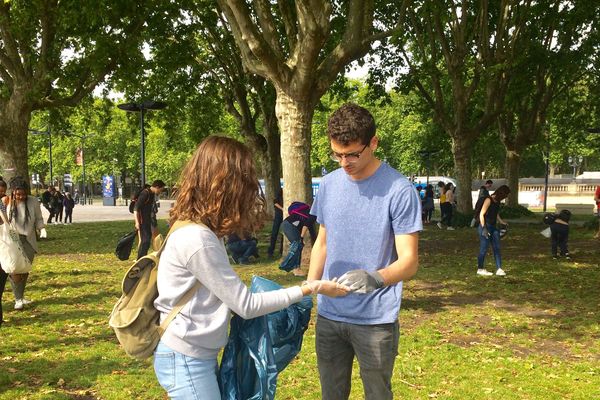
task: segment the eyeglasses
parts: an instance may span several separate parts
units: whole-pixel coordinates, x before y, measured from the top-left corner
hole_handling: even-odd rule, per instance
[[[359,152],[348,153],[344,154],[344,153],[331,152],[330,157],[332,160],[339,163],[344,159],[349,163],[353,163],[358,161],[361,155],[364,151],[369,145],[370,144],[366,144]]]

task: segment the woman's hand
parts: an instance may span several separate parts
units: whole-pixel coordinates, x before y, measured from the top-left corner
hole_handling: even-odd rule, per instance
[[[305,284],[309,286],[313,294],[322,294],[331,297],[339,297],[347,295],[351,290],[348,286],[341,284],[334,280],[313,280],[311,281],[306,281]]]

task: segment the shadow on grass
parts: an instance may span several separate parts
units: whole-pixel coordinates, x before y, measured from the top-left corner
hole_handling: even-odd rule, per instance
[[[97,345],[101,342],[110,343],[114,343],[115,347],[118,347],[118,342],[112,330],[107,329],[95,334],[77,335],[67,332],[68,326],[60,330],[49,330],[49,334],[61,335],[56,338],[47,338],[27,344],[25,351],[29,353],[34,353],[58,347],[71,346],[92,347]],[[19,344],[15,345],[10,344],[7,346],[3,346],[3,353],[7,355],[15,355],[22,354],[24,350]],[[2,359],[0,359],[0,370],[2,370]]]
[[[482,306],[482,313],[489,312],[489,307],[521,315],[533,320],[530,324],[538,329],[540,334],[555,340],[564,340],[580,336],[579,332],[591,329],[597,324],[597,319],[589,317],[598,312],[599,304],[597,294],[600,272],[597,266],[597,254],[592,256],[591,249],[598,246],[597,241],[590,240],[592,233],[580,234],[578,239],[569,244],[574,260],[570,262],[552,260],[548,255],[550,250],[548,240],[539,235],[538,227],[515,227],[516,232],[502,241],[503,268],[508,272],[506,277],[481,277],[476,275],[478,244],[477,238],[472,230],[462,229],[452,232],[424,232],[421,244],[421,268],[414,281],[407,282],[402,306],[403,310],[419,310],[431,315],[455,308],[470,306]],[[492,270],[494,261],[489,251],[485,261],[488,270]],[[438,240],[441,233],[443,240]]]
[[[25,363],[11,364],[0,361],[0,370],[10,370],[15,372],[0,378],[0,395],[23,382],[27,382],[27,389],[31,391],[45,386],[61,390],[90,388],[100,375],[110,375],[113,371],[123,369],[123,360],[113,360],[100,356],[87,357],[83,354],[79,357],[72,356],[65,360],[58,361],[42,357],[29,360]],[[64,383],[57,383],[62,379]]]

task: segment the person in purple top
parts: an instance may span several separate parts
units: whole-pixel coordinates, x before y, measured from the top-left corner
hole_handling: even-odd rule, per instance
[[[403,175],[375,156],[378,143],[374,118],[367,110],[355,104],[345,104],[330,116],[327,130],[330,143],[332,159],[340,164],[340,168],[323,177],[311,211],[319,224],[319,231],[311,253],[308,281],[323,279],[335,279],[355,291],[342,298],[328,298],[318,295],[318,313],[316,325],[316,352],[321,385],[322,400],[347,399],[350,393],[353,359],[357,357],[364,388],[364,397],[368,400],[384,400],[393,398],[391,380],[399,339],[398,313],[400,308],[403,281],[412,277],[418,270],[418,237],[422,228],[420,199],[411,182]]]

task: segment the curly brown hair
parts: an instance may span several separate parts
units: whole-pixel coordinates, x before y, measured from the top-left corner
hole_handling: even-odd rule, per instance
[[[376,127],[374,119],[370,112],[366,109],[354,103],[346,103],[339,108],[329,117],[328,122],[327,131],[329,139],[340,143],[345,146],[358,141],[364,145],[369,144],[376,131]]]
[[[179,181],[175,205],[170,212],[170,223],[180,220],[189,220],[205,224],[219,237],[234,233],[240,234],[246,231],[254,232],[261,227],[264,219],[264,198],[259,192],[260,188],[250,150],[243,144],[233,139],[219,136],[211,136],[202,141],[182,171]]]

